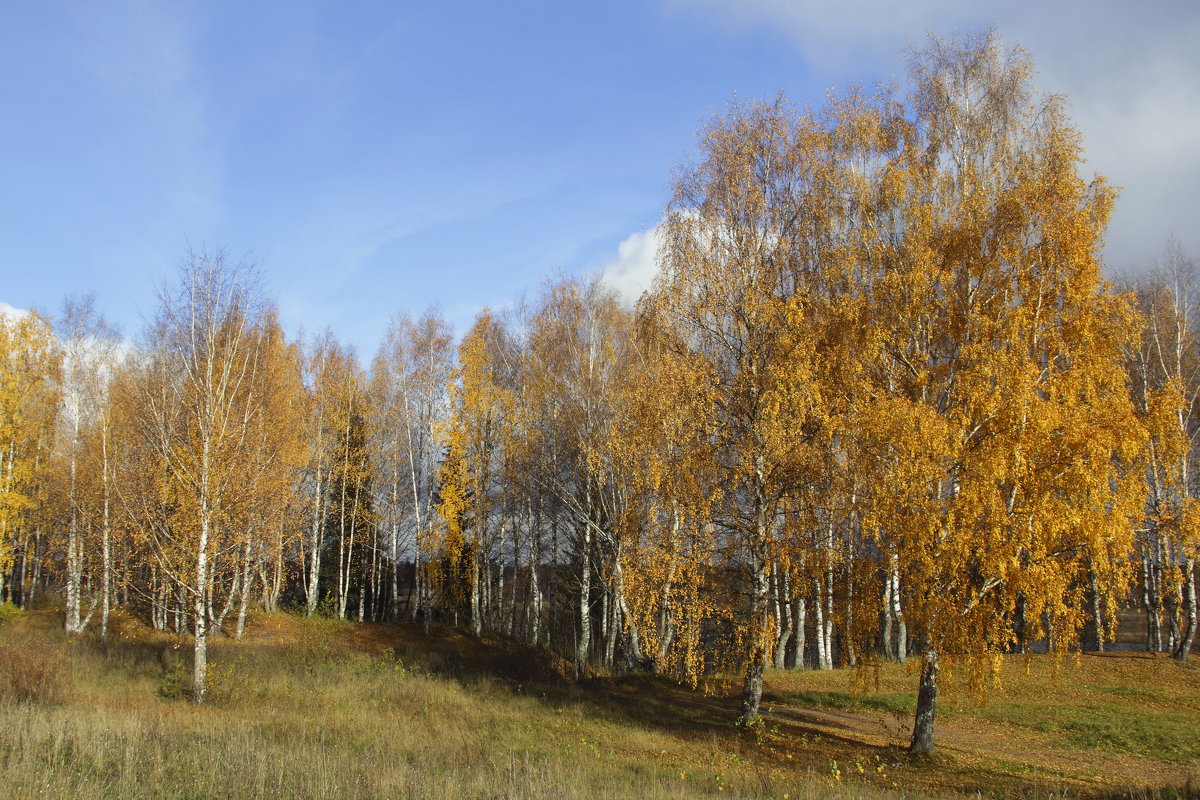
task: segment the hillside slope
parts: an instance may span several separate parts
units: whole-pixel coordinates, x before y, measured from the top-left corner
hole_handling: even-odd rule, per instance
[[[380,797],[447,798],[906,797],[972,795],[1188,797],[1188,779],[1200,771],[1200,746],[1193,722],[1200,702],[1200,671],[1158,659],[1134,656],[1069,660],[1057,668],[1044,656],[1005,665],[1005,689],[982,708],[950,689],[938,756],[914,761],[901,750],[916,677],[895,664],[873,670],[769,674],[766,722],[749,730],[732,725],[737,705],[714,683],[706,696],[649,676],[568,681],[566,666],[547,654],[502,641],[479,641],[447,628],[426,639],[415,626],[350,624],[281,614],[256,617],[243,641],[215,641],[210,705],[198,708],[186,700],[187,642],[122,617],[108,647],[88,638],[66,641],[53,614],[39,611],[0,624],[0,767],[8,797]]]

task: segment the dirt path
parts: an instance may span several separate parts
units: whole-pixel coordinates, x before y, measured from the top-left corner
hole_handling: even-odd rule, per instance
[[[1159,787],[1197,781],[1195,771],[1184,765],[1094,750],[1064,748],[1052,744],[1046,735],[1026,728],[970,719],[939,720],[936,735],[939,752],[969,771],[977,770],[1029,776],[1034,772],[1077,790],[1100,793],[1118,787]],[[905,748],[911,733],[911,721],[876,712],[811,709],[776,705],[767,719],[804,728],[807,732],[871,747]]]

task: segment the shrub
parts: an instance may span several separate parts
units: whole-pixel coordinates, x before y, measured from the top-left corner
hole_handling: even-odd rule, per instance
[[[0,625],[16,618],[22,613],[19,607],[10,602],[0,603]]]
[[[180,658],[173,656],[167,656],[159,680],[158,691],[159,695],[167,699],[179,699],[191,696],[191,681],[184,663]]]

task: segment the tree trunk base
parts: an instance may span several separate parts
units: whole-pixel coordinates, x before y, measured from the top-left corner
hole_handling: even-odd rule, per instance
[[[909,752],[915,754],[932,754],[935,749],[933,738],[938,687],[938,653],[931,649],[924,655],[921,674],[914,727]]]

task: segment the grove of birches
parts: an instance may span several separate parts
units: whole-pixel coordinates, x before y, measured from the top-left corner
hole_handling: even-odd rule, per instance
[[[1118,285],[1102,275],[1102,240],[1118,191],[1083,170],[1082,144],[1062,98],[1036,92],[1031,58],[991,33],[929,41],[910,55],[907,88],[832,92],[821,108],[798,108],[786,99],[735,103],[701,130],[694,158],[673,173],[653,285],[632,308],[600,281],[558,276],[503,312],[483,311],[458,341],[439,312],[395,316],[368,368],[330,332],[289,339],[255,267],[214,251],[188,252],[141,334],[126,345],[88,300],[67,300],[59,315],[0,315],[0,564],[5,602],[62,609],[66,631],[106,637],[115,607],[194,642],[193,699],[205,701],[208,638],[242,636],[251,609],[452,627],[546,649],[577,675],[653,670],[692,685],[719,674],[741,686],[741,723],[757,724],[764,669],[820,669],[920,658],[913,751],[931,751],[940,665],[975,687],[990,683],[1004,653],[1104,648],[1122,607],[1145,612],[1147,648],[1188,658],[1197,622],[1195,559],[1200,537],[1200,337],[1197,280],[1185,252],[1170,244],[1153,269]]]

